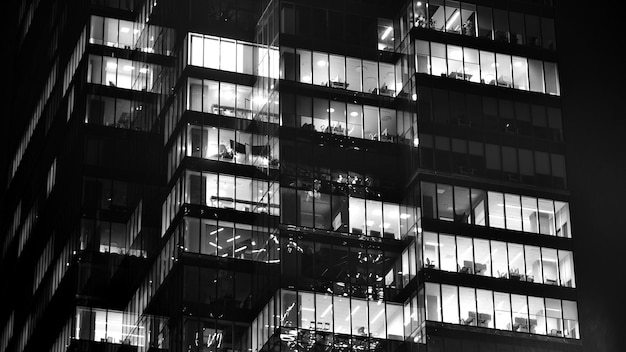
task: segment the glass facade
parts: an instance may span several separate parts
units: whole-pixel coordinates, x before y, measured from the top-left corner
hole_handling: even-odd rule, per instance
[[[40,348],[53,352],[134,349],[138,352],[473,351],[513,351],[519,346],[537,351],[581,351],[573,244],[554,27],[552,8],[543,2],[492,4],[437,0],[324,4],[298,1],[99,0],[80,7],[80,16],[68,16],[67,7],[52,5],[50,25],[29,26],[40,1],[24,2],[21,16],[25,38],[51,38],[48,50],[41,50],[42,96],[19,98],[15,105],[35,107],[26,115],[27,133],[9,142],[17,146],[7,193],[11,198],[2,256],[11,265],[36,258],[28,285],[14,290],[26,294],[12,313],[0,339],[0,351],[31,351]],[[40,173],[19,168],[22,158],[37,154],[45,165]],[[64,37],[74,27],[83,32]]]

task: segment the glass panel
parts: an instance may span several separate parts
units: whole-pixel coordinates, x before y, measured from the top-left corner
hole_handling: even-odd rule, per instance
[[[415,41],[416,61],[416,71],[420,73],[424,73],[429,74],[430,72],[430,64],[429,60],[430,54],[429,42],[418,40]]]
[[[298,327],[305,329],[315,330],[315,309],[314,294],[306,292],[299,292],[299,310],[298,312],[300,320]]]
[[[547,331],[547,334],[551,336],[563,336],[563,326],[561,306],[561,301],[557,299],[545,298]]]
[[[513,70],[513,76],[514,88],[524,90],[528,90],[529,88],[528,67],[526,58],[513,56],[512,58]]]
[[[219,69],[220,57],[219,52],[220,54],[220,46],[219,39],[214,37],[204,37],[204,43],[203,60],[202,64],[198,63],[199,66],[202,66],[215,69]]]
[[[204,80],[203,83],[203,101],[202,103],[203,107],[203,111],[215,114],[220,114],[219,101],[218,95],[219,91],[219,82],[214,81],[210,81]]]
[[[441,321],[440,308],[441,310],[440,299],[441,295],[440,292],[440,288],[439,284],[429,283],[425,283],[426,289],[425,288],[426,299],[426,319],[432,321]]]
[[[539,215],[538,217],[537,198],[521,196],[522,212],[522,223],[523,231],[527,232],[538,233],[539,229],[538,223]]]
[[[376,62],[368,61],[362,61],[363,68],[362,66],[363,82],[363,92],[372,93],[376,93],[375,89],[379,88],[378,87],[378,66]]]
[[[539,226],[539,233],[541,234],[555,236],[555,223],[554,214],[553,201],[544,199],[539,199],[538,201],[539,215],[539,220],[538,218]]]
[[[574,263],[572,253],[569,251],[559,250],[558,253],[559,262],[558,262],[560,278],[560,285],[568,287],[575,287]]]
[[[437,218],[437,209],[435,205],[436,201],[436,195],[435,191],[436,187],[435,184],[431,183],[421,182],[422,199],[421,206],[422,214],[423,218]]]
[[[384,203],[383,206],[383,237],[393,239],[400,239],[400,222],[399,205],[395,204]]]
[[[345,57],[336,55],[330,55],[330,87],[345,89],[347,88],[346,80],[345,67]]]
[[[424,247],[425,267],[430,268],[439,269],[439,252],[438,234],[429,232],[424,232]]]
[[[352,299],[351,302],[352,308],[351,306],[352,331],[352,335],[363,336],[368,336],[368,332],[369,333],[367,324],[368,320],[368,306],[366,301],[356,299]]]
[[[544,335],[546,334],[546,323],[544,302],[543,298],[529,296],[528,299],[529,316],[530,326],[530,332],[532,333]]]
[[[471,190],[472,214],[472,223],[476,225],[485,226],[485,201],[486,195],[484,191],[476,189]],[[470,150],[471,153],[471,147]]]
[[[443,322],[455,324],[460,324],[459,315],[458,294],[456,286],[446,285],[441,285],[442,295],[442,306]]]
[[[349,219],[350,233],[356,235],[360,235],[364,234],[366,230],[365,223],[365,200],[357,198],[349,197]]]
[[[463,71],[463,52],[461,47],[450,45],[447,46],[448,72],[448,77],[460,79],[465,79]]]
[[[464,223],[469,223],[470,209],[471,208],[470,201],[470,192],[468,188],[454,186],[454,221]]]
[[[298,322],[297,315],[298,309],[296,309],[297,303],[297,295],[294,291],[282,290],[280,313],[280,326],[289,327],[296,327]],[[264,325],[266,323],[262,317],[261,319]]]
[[[440,240],[441,270],[456,272],[458,271],[457,265],[456,254],[455,236],[445,235],[440,235]]]
[[[361,81],[362,75],[363,67],[360,59],[350,58],[346,58],[346,88],[349,90],[361,92],[362,90],[362,79]]]
[[[437,184],[437,199],[439,219],[441,220],[452,221],[454,220],[453,203],[453,187],[449,185]]]
[[[465,237],[457,236],[457,254],[458,262],[457,266],[462,274],[463,273],[473,274],[475,265],[474,266],[473,250],[472,239]]]
[[[512,330],[520,332],[530,332],[530,326],[533,324],[529,322],[528,317],[528,309],[526,296],[512,294],[511,297],[513,317],[513,321]],[[536,321],[535,320],[534,325],[536,325]]]
[[[353,137],[359,138],[363,138],[363,121],[362,123],[363,116],[362,105],[348,104],[347,117],[347,135]]]
[[[476,307],[476,299],[475,292],[473,288],[460,287],[459,290],[460,314],[460,323],[463,325],[469,325],[476,326],[478,322]]]
[[[526,275],[526,281],[542,283],[543,281],[543,272],[541,260],[540,249],[539,247],[531,246],[525,246]]]
[[[465,80],[468,80],[474,82],[480,82],[479,52],[478,50],[469,48],[463,48],[464,56],[464,76]]]
[[[351,318],[350,303],[350,299],[336,296],[334,298],[333,316],[334,318],[334,332],[339,333],[350,334]]]
[[[491,276],[491,263],[490,246],[488,240],[478,239],[474,239],[474,250],[475,258],[474,269],[474,273],[478,275]]]
[[[563,309],[564,331],[565,337],[579,339],[578,317],[577,308],[576,302],[572,301],[562,300]]]
[[[489,226],[497,228],[505,228],[504,199],[503,194],[489,191],[488,194],[488,198]]]
[[[346,135],[346,104],[342,102],[330,101],[330,117],[331,119],[330,130],[333,134],[337,134]]]
[[[380,126],[381,134],[381,141],[395,141],[397,136],[397,129],[396,112],[391,109],[380,108],[380,112],[381,128]]]
[[[568,203],[557,201],[554,202],[556,214],[556,236],[561,237],[571,238],[571,227],[569,223],[570,222],[569,207]]]
[[[312,83],[312,67],[311,52],[306,50],[296,50],[297,59],[299,59],[299,81],[305,83]]]
[[[503,54],[496,54],[497,81],[497,86],[508,87],[512,87],[512,73],[511,56]]]
[[[507,247],[505,242],[491,241],[491,258],[493,267],[493,271],[492,276],[499,278],[507,278],[508,273],[507,256]]]
[[[390,64],[380,63],[379,66],[379,80],[380,88],[378,92],[379,95],[395,96],[395,83],[394,66]]]
[[[487,7],[478,6],[478,26],[479,30],[477,35],[482,38],[493,39],[492,15],[492,9]]]
[[[523,246],[519,244],[508,243],[509,269],[509,278],[513,280],[518,280],[526,281],[525,272]]]
[[[325,132],[329,124],[329,116],[330,110],[329,106],[329,101],[324,99],[314,98],[313,113],[313,126],[315,130],[319,132]]]
[[[369,106],[364,106],[364,138],[372,140],[379,140],[379,131],[378,108],[373,107]]]
[[[428,4],[429,23],[429,27],[434,30],[443,31],[445,27],[445,13],[443,4],[443,0],[430,0]]]
[[[557,256],[557,251],[554,249],[545,248],[541,248],[544,277],[544,283],[554,285],[558,285],[558,279]]]
[[[378,201],[366,200],[366,219],[367,231],[369,236],[378,237],[382,237],[382,229],[383,225],[382,220],[382,203]]]
[[[431,49],[432,75],[445,77],[447,75],[446,54],[446,49],[445,44],[435,43],[431,43]]]
[[[480,51],[480,59],[481,79],[481,83],[493,85],[496,85],[496,71],[495,54],[490,52]]]
[[[555,95],[560,95],[560,89],[558,81],[557,67],[555,63],[544,62],[545,80],[546,93],[550,94]]]
[[[387,319],[387,331],[388,339],[404,341],[403,331],[404,333],[403,325],[403,321],[402,306],[400,305],[387,303],[386,307]]]
[[[511,330],[511,306],[509,294],[505,293],[494,292],[495,319],[495,328],[502,330]]]
[[[486,290],[476,289],[477,303],[477,316],[476,318],[478,327],[494,328],[494,303],[492,293],[492,291]]]
[[[313,52],[313,84],[327,86],[328,84],[329,73],[328,70],[329,63],[327,54],[318,52]]]
[[[381,338],[386,338],[386,326],[385,309],[385,305],[383,301],[368,301],[369,311],[369,331],[372,337]]]
[[[235,72],[237,68],[236,66],[237,62],[237,50],[235,42],[230,40],[222,39],[220,45],[221,43],[220,50],[220,66],[221,70],[230,71]]]
[[[505,200],[506,222],[506,228],[508,229],[522,231],[522,226],[520,195],[509,194],[505,194]]]
[[[315,293],[316,303],[315,311],[316,317],[316,330],[320,331],[333,332],[333,296],[326,294]]]

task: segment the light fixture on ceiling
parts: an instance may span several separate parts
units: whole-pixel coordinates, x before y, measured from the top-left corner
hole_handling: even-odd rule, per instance
[[[381,37],[381,40],[385,40],[388,37],[391,32],[393,28],[394,27],[388,26],[385,30]]]
[[[459,16],[460,13],[459,10],[455,10],[455,11],[448,21],[447,20],[446,30],[449,30],[453,23]]]
[[[323,60],[319,60],[318,62],[317,60],[317,65],[321,67],[322,67],[326,66],[327,62],[328,61]]]
[[[359,116],[359,113],[355,111],[354,111],[350,113],[350,116],[355,117]]]
[[[121,33],[129,33],[130,29],[129,27],[121,27],[120,30]]]

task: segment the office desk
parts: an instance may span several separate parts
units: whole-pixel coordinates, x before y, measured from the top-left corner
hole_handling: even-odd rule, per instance
[[[349,84],[347,82],[331,81],[330,80],[329,85],[332,88],[336,88],[345,89],[347,88]]]
[[[466,80],[470,80],[473,75],[471,74],[464,73],[460,72],[452,72],[448,74],[449,79],[450,78],[453,78]]]

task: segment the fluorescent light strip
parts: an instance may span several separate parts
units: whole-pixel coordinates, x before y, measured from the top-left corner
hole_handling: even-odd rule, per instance
[[[345,321],[349,321],[350,317],[352,316],[359,310],[360,306],[356,306],[351,313],[350,316],[348,316],[345,320]]]
[[[384,313],[384,310],[382,310],[372,319],[371,324],[375,323],[378,318]]]
[[[460,13],[458,10],[455,10],[455,11],[448,21],[447,20],[446,30],[449,30],[452,24],[458,17]]]
[[[243,246],[235,250],[235,253],[239,252],[246,249],[247,247],[248,246]]]
[[[241,238],[241,235],[237,235],[233,238],[230,238],[225,241],[227,242],[232,242],[234,240]]]
[[[388,26],[385,31],[381,37],[381,40],[385,40],[386,38],[391,32],[393,28],[394,27]]]
[[[219,228],[219,229],[212,231],[208,234],[213,235],[224,230],[224,228]]]
[[[219,246],[216,244],[212,242],[209,242],[209,244],[213,246],[218,248],[219,249],[223,249],[223,247]]]
[[[331,310],[332,306],[332,304],[330,304],[325,310],[320,317],[320,318],[324,318],[327,313]]]

